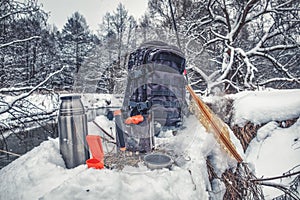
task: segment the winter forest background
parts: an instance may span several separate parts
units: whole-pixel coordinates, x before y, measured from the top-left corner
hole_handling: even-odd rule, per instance
[[[170,16],[168,1],[149,0],[149,9],[141,19],[134,19],[121,3],[113,13],[107,13],[103,19],[99,19],[99,28],[96,33],[90,30],[84,16],[77,12],[70,16],[61,31],[47,23],[48,16],[37,0],[29,0],[24,3],[12,0],[2,0],[0,6],[1,11],[0,18],[1,33],[0,38],[1,66],[0,87],[2,92],[21,87],[28,89],[37,86],[53,73],[62,70],[62,72],[54,75],[44,84],[43,88],[58,90],[74,90],[77,82],[93,82],[90,87],[96,83],[96,88],[84,87],[89,91],[97,91],[103,93],[120,93],[123,89],[115,86],[119,83],[126,77],[126,66],[128,54],[142,42],[157,39],[176,44]],[[286,1],[274,0],[227,1],[173,0],[174,11],[182,46],[188,61],[188,72],[192,85],[200,92],[207,94],[211,93],[214,88],[218,87],[227,92],[234,93],[259,87],[290,88],[299,88],[299,18],[299,1],[293,0]]]
[[[54,119],[57,106],[53,106],[53,110],[45,110],[35,105],[30,99],[30,94],[45,94],[57,99],[58,93],[75,92],[91,92],[117,94],[121,94],[124,88],[127,71],[126,67],[129,53],[143,42],[150,40],[161,40],[176,45],[176,38],[172,23],[168,1],[154,0],[148,0],[148,10],[140,19],[136,19],[128,13],[125,6],[120,3],[113,13],[107,13],[99,22],[99,29],[93,32],[89,28],[84,16],[77,11],[70,16],[61,30],[48,23],[48,15],[37,0],[18,1],[14,0],[0,0],[0,112],[1,118],[0,129],[3,139],[5,131],[29,127],[33,123],[40,123]],[[267,87],[282,89],[300,88],[299,48],[300,40],[300,27],[299,0],[232,0],[228,1],[218,0],[172,0],[181,46],[187,58],[187,70],[190,83],[197,93],[205,95],[225,93],[235,93],[246,90],[255,90]]]

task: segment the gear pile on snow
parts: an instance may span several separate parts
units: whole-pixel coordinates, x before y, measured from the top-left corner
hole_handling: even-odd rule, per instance
[[[152,137],[158,133],[161,128],[165,128],[170,129],[180,127],[182,123],[183,114],[187,107],[185,99],[186,92],[185,88],[186,82],[183,73],[185,69],[186,61],[182,52],[177,47],[158,41],[152,41],[142,44],[140,47],[130,54],[128,64],[128,71],[127,86],[125,91],[125,95],[122,108],[122,116],[124,137],[123,138],[127,150],[146,152],[150,151],[154,146]],[[123,143],[122,141],[117,141]]]

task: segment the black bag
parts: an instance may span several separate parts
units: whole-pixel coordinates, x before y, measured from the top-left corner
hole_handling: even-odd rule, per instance
[[[160,124],[161,127],[179,127],[182,123],[183,114],[187,109],[185,97],[186,93],[185,87],[186,83],[183,73],[185,69],[185,65],[186,61],[184,55],[181,50],[175,46],[169,45],[163,42],[157,41],[152,41],[143,44],[136,50],[130,54],[128,64],[128,75],[127,86],[125,92],[125,96],[122,109],[126,116],[122,117],[128,117],[138,115],[140,114],[146,116],[151,113],[155,124]]]

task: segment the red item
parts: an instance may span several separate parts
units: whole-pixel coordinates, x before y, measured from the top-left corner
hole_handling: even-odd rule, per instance
[[[104,163],[99,161],[100,160],[94,159],[96,158],[93,158],[86,160],[86,163],[88,167],[88,168],[103,169],[104,167]]]
[[[93,168],[100,169],[104,168],[104,154],[102,146],[102,142],[100,136],[94,135],[87,135],[86,138],[88,144],[92,154],[92,158],[87,160],[86,161],[87,166],[88,164],[88,168]]]
[[[132,124],[138,124],[143,121],[144,121],[144,117],[141,115],[134,115],[136,116],[129,117],[125,120],[125,124],[129,124],[127,125]]]
[[[118,110],[114,111],[114,116],[119,115],[121,115],[121,110]]]

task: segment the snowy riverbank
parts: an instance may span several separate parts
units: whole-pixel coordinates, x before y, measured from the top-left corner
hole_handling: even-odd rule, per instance
[[[234,167],[236,162],[228,157],[226,153],[219,149],[219,145],[211,135],[207,133],[203,127],[193,115],[185,120],[185,128],[174,137],[171,132],[164,132],[160,137],[156,138],[156,144],[171,152],[174,156],[175,163],[171,169],[149,170],[141,161],[138,167],[125,166],[124,170],[112,169],[106,169],[102,170],[88,169],[86,165],[81,165],[73,169],[67,169],[60,154],[57,139],[50,139],[0,170],[0,199],[125,199],[208,199],[210,195],[214,199],[222,199],[226,187],[216,179],[211,186],[208,177],[205,158],[210,155],[213,159],[213,163],[217,173],[220,174],[230,167]],[[296,166],[295,171],[299,171],[300,157],[300,119],[288,128],[281,128],[275,120],[285,120],[291,117],[299,117],[300,109],[300,90],[285,91],[275,90],[277,91],[252,92],[236,95],[234,105],[235,120],[242,123],[244,119],[262,124],[267,123],[259,129],[257,137],[252,140],[244,156],[245,160],[255,171],[257,178],[281,175]],[[99,124],[103,125],[107,131],[114,126],[112,121],[107,120],[104,116],[100,116],[95,119]],[[278,190],[265,188],[264,193],[267,200],[282,194]],[[89,133],[102,135],[101,131],[89,122]],[[288,184],[294,177],[272,181],[281,184]],[[111,150],[111,145],[105,151]]]

